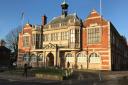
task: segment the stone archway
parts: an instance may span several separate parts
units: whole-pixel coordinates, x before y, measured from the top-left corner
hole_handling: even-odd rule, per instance
[[[47,56],[47,57],[46,61],[48,66],[54,66],[54,55],[51,53],[50,52]]]

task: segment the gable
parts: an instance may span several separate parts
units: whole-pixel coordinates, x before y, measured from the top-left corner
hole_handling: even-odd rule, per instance
[[[92,24],[96,24],[100,26],[105,25],[107,25],[108,22],[104,19],[103,20],[103,16],[102,18],[101,16],[97,11],[93,10],[92,11],[87,18],[83,23],[83,25],[85,28],[90,26]]]

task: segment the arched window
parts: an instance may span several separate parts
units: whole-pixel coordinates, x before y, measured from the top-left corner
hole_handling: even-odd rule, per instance
[[[36,62],[37,60],[37,56],[36,55],[32,55],[31,58],[31,62]]]
[[[84,53],[81,53],[77,54],[77,62],[87,62],[87,57]]]
[[[85,57],[87,56],[83,53],[80,53],[76,56],[79,57]]]
[[[75,62],[75,57],[72,57],[74,56],[70,53],[66,54],[66,62]]]
[[[27,52],[25,55],[24,53],[23,60],[24,61],[28,62],[29,60],[29,54]]]
[[[39,61],[43,61],[43,55],[40,55],[39,57]]]
[[[73,57],[71,53],[69,53],[65,56],[68,57]]]
[[[99,55],[95,53],[91,53],[89,57],[90,61],[89,59],[90,63],[100,63],[100,56]]]

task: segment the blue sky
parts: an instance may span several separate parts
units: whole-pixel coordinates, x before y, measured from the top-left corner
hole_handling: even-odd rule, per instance
[[[21,25],[21,13],[24,12],[24,22],[25,24],[28,20],[31,24],[41,24],[41,16],[45,14],[47,15],[48,19],[48,21],[52,19],[53,17],[61,15],[61,9],[60,5],[63,0],[0,0],[0,39],[4,38],[8,32],[12,29],[18,27],[16,26]],[[127,40],[128,38],[128,4],[127,6],[128,0],[102,0],[102,14],[104,18],[112,22],[120,34],[126,36]],[[100,0],[67,0],[67,1],[69,4],[69,13],[73,13],[76,12],[80,18],[82,18],[84,21],[85,19],[91,11],[92,9],[96,9],[99,13],[100,3],[99,5]]]

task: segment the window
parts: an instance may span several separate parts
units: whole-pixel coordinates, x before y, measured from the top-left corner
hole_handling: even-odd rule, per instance
[[[76,56],[79,57],[86,57],[85,54],[81,53],[80,53]]]
[[[75,32],[75,36],[76,36],[75,40],[76,44],[76,47],[80,47],[80,29],[76,29]]]
[[[89,56],[90,60],[89,58],[90,63],[100,63],[100,57],[95,53],[93,53]]]
[[[77,62],[87,62],[87,58],[85,54],[83,53],[79,53],[77,56]]]
[[[68,57],[73,57],[71,53],[69,53],[65,56]]]
[[[43,61],[43,56],[41,54],[38,59],[39,61]]]
[[[68,32],[61,32],[61,40],[68,40]]]
[[[88,44],[95,44],[100,42],[101,41],[101,37],[100,28],[89,28],[88,31]]]
[[[32,34],[32,44],[33,48],[34,48],[38,49],[41,48],[41,43],[42,45],[41,40],[42,35],[39,33],[35,33],[37,34]]]
[[[54,41],[54,36],[55,38],[54,34],[51,34],[51,41]]]
[[[46,34],[44,36],[44,41],[48,41],[49,40],[49,36],[50,35]]]
[[[62,26],[66,26],[68,24],[66,22],[62,22],[61,25]]]
[[[55,39],[57,42],[58,38],[58,33],[55,33]]]
[[[41,34],[36,34],[36,49],[42,48],[41,47]]]
[[[29,54],[27,53],[28,54],[24,54],[23,59],[24,61],[28,62],[29,60]]]
[[[29,36],[24,36],[23,39],[23,47],[29,47]]]
[[[58,28],[59,26],[59,24],[53,24],[52,23],[51,28]]]
[[[34,54],[31,58],[31,62],[36,62],[37,60],[37,58]]]
[[[76,36],[76,42],[80,42],[79,41],[80,34],[79,29],[76,29],[76,34],[75,32]]]
[[[73,29],[70,31],[71,35],[71,42],[75,42],[75,29]]]
[[[70,53],[66,54],[66,62],[75,62],[75,57],[72,57],[74,56]]]
[[[36,35],[34,33],[32,36],[32,45],[35,45],[36,43]]]
[[[55,41],[59,40],[59,33],[52,33],[51,36],[51,41]]]

